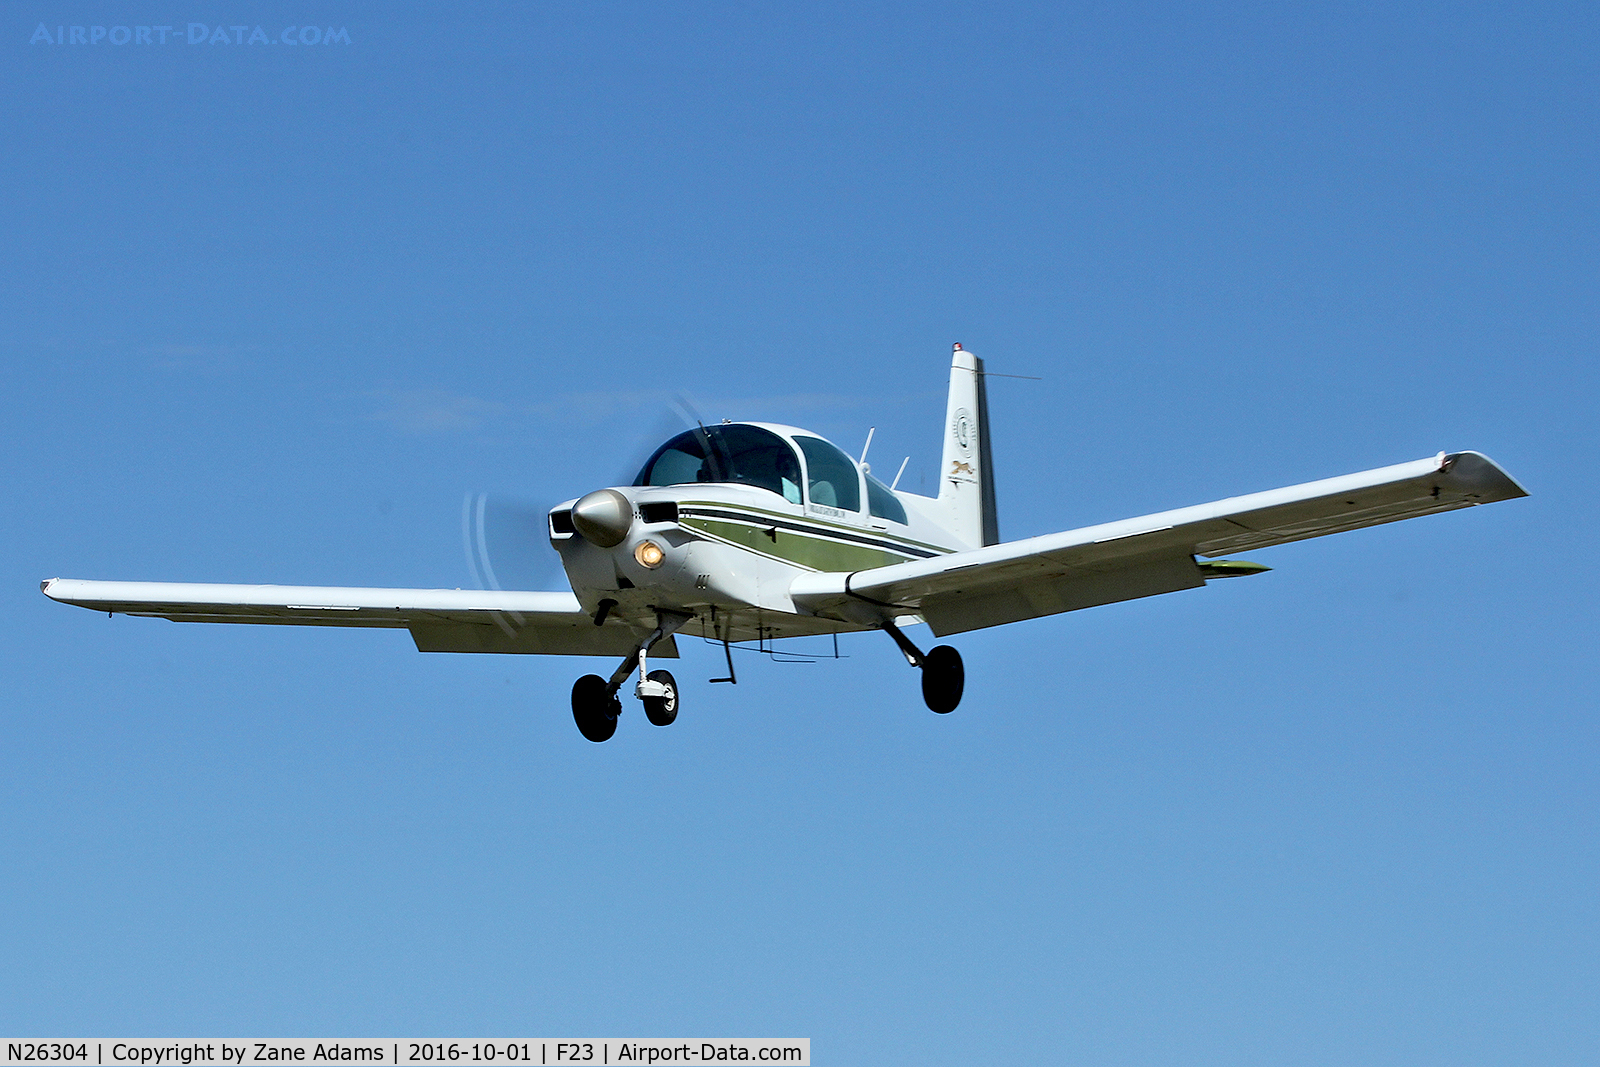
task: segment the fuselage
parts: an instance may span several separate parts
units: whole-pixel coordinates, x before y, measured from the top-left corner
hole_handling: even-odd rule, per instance
[[[662,609],[697,616],[687,630],[734,641],[846,631],[859,627],[805,613],[788,595],[798,575],[819,571],[854,572],[968,548],[939,523],[936,500],[892,490],[831,443],[805,430],[768,423],[728,423],[685,432],[660,447],[631,486],[612,487],[560,505],[549,513],[550,538],[561,557],[573,591],[587,612],[647,621]]]

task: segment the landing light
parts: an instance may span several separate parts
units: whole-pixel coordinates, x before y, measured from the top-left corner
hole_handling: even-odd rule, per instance
[[[639,543],[634,552],[635,559],[644,567],[652,569],[660,566],[664,558],[664,550],[652,540],[644,540]]]

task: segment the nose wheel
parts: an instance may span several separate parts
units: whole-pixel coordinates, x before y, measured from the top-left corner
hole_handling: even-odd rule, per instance
[[[597,743],[604,742],[614,735],[621,709],[620,700],[604,678],[592,674],[581,677],[573,686],[571,698],[574,719],[580,732],[587,740]]]

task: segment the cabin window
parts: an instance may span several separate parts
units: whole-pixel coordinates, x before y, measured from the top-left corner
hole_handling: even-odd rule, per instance
[[[832,444],[817,438],[797,436],[796,440],[806,458],[811,502],[851,511],[860,511],[859,475],[857,465]]]
[[[633,484],[637,486],[661,486],[720,482],[753,485],[779,494],[792,503],[800,504],[800,465],[793,449],[784,439],[768,430],[743,424],[726,424],[692,429],[669,440],[650,457]]]
[[[872,516],[891,520],[903,525],[907,523],[907,515],[903,505],[890,488],[879,481],[870,472],[865,475],[869,510]]]

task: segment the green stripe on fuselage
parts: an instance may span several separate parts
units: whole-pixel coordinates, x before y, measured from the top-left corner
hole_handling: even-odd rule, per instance
[[[771,511],[743,503],[724,501],[695,499],[678,501],[679,509],[709,508],[726,512],[731,511],[756,516],[769,516],[785,523],[802,522],[817,529],[821,533],[837,531],[844,536],[869,536],[902,542],[907,545],[926,550],[933,554],[946,554],[954,550],[950,547],[922,542],[901,534],[882,529],[866,530],[859,526],[819,518],[813,515],[800,516],[793,513]],[[761,518],[751,518],[752,523],[760,524]],[[917,553],[908,553],[914,557]]]
[[[696,516],[682,516],[680,525],[698,530],[769,557],[819,571],[856,571],[905,562],[910,556],[873,547],[847,544],[778,527],[775,538],[768,532],[774,528]]]

